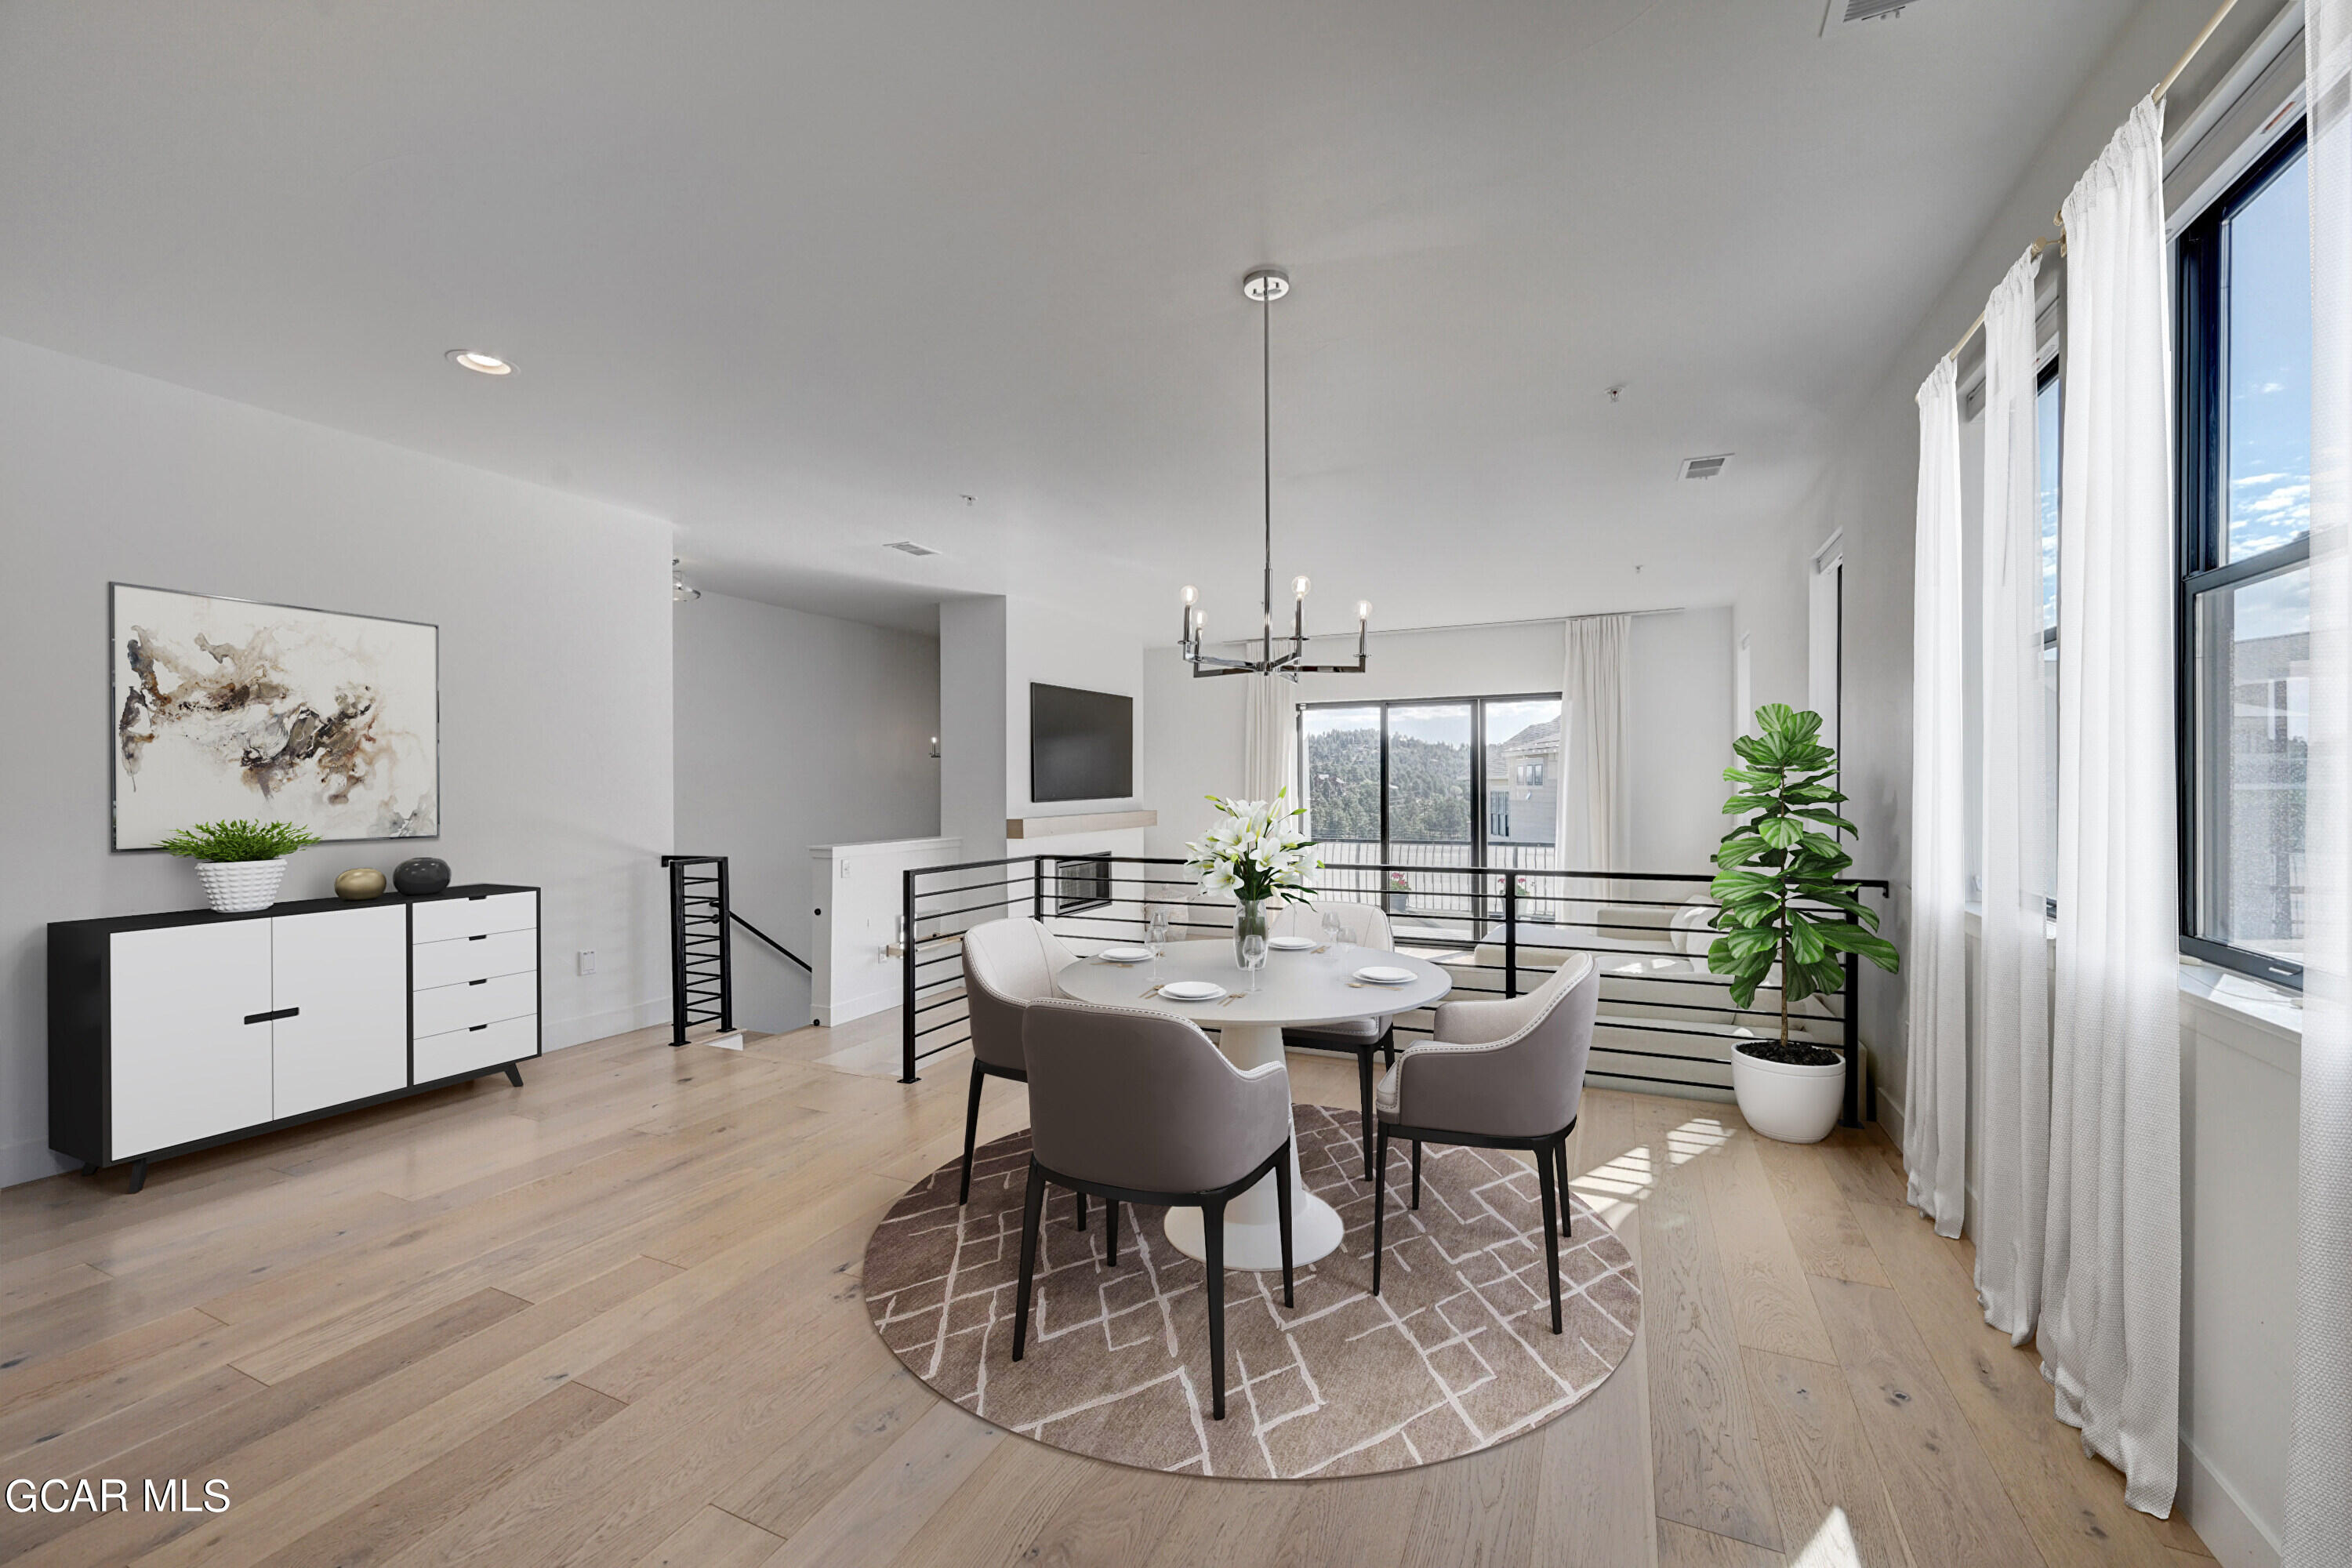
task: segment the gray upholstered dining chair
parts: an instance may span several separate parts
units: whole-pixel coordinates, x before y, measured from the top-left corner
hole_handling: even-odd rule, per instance
[[[1597,1003],[1600,973],[1590,953],[1574,953],[1540,986],[1519,998],[1445,1003],[1436,1010],[1433,1037],[1404,1048],[1378,1089],[1372,1294],[1381,1290],[1388,1146],[1393,1137],[1412,1143],[1412,1206],[1419,1207],[1423,1143],[1527,1150],[1536,1157],[1542,1204],[1553,1333],[1563,1331],[1558,1244],[1568,1233],[1567,1139],[1577,1122]]]
[[[1213,1418],[1224,1418],[1223,1216],[1227,1203],[1275,1173],[1285,1307],[1294,1305],[1290,1094],[1286,1070],[1280,1061],[1238,1069],[1191,1021],[1160,1014],[1062,1001],[1040,1001],[1030,1005],[1024,1024],[1034,1144],[1027,1173],[1012,1360],[1024,1359],[1042,1209],[1047,1186],[1060,1185],[1106,1201],[1106,1262],[1118,1267],[1119,1203],[1200,1207],[1202,1213]]]
[[[1358,1058],[1361,1133],[1367,1181],[1371,1181],[1375,1129],[1373,1054],[1381,1053],[1386,1066],[1393,1067],[1397,1056],[1391,1015],[1378,1015],[1320,1025],[1286,1027],[1284,1032],[1285,1044],[1352,1052]],[[1388,915],[1376,904],[1330,899],[1314,905],[1289,905],[1276,912],[1270,923],[1269,935],[1320,938],[1322,916],[1335,913],[1346,930],[1346,941],[1357,948],[1392,952],[1396,945]]]
[[[992,1076],[1015,1081],[1027,1081],[1022,1031],[1025,1011],[1034,1002],[1060,996],[1053,976],[1076,957],[1047,927],[1034,919],[1023,917],[990,921],[967,930],[962,938],[962,971],[973,1062],[969,1090],[959,1204],[968,1203],[983,1080]],[[1083,1229],[1087,1219],[1083,1194],[1076,1198],[1076,1224]]]

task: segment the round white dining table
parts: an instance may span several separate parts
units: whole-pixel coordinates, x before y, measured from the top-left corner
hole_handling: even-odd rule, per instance
[[[1325,1024],[1370,1016],[1399,1014],[1433,1005],[1451,991],[1451,978],[1443,967],[1410,955],[1347,944],[1335,944],[1323,951],[1270,952],[1255,981],[1237,965],[1231,937],[1171,943],[1156,963],[1119,964],[1085,958],[1058,971],[1055,983],[1066,996],[1087,1003],[1161,1012],[1213,1030],[1223,1055],[1243,1070],[1284,1059],[1284,1027]],[[1227,1205],[1224,1261],[1231,1269],[1277,1269],[1281,1264],[1276,1180],[1271,1174]],[[1294,1265],[1310,1263],[1336,1250],[1345,1227],[1336,1212],[1300,1184],[1294,1132],[1291,1165],[1294,1202]],[[1164,1225],[1168,1239],[1185,1255],[1205,1261],[1202,1210],[1171,1207]],[[1160,996],[1157,985],[1177,980],[1209,980],[1227,988],[1231,1000],[1187,1004]],[[1352,973],[1371,964],[1412,970],[1415,978],[1406,985],[1382,986],[1352,983]]]

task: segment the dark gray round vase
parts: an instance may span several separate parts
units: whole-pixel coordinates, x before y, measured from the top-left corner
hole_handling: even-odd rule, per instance
[[[404,895],[419,896],[436,894],[446,890],[451,881],[451,871],[446,861],[436,858],[420,857],[403,861],[394,870],[393,879],[395,889]]]

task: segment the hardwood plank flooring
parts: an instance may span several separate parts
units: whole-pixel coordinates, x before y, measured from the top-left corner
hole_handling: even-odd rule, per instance
[[[2119,1479],[2053,1422],[2031,1358],[1980,1323],[1964,1245],[1937,1240],[1904,1208],[1900,1162],[1874,1128],[1804,1149],[1758,1139],[1727,1106],[1592,1091],[1570,1149],[1574,1189],[1623,1233],[1644,1271],[1644,1321],[1625,1365],[1579,1408],[1526,1438],[1444,1466],[1313,1484],[1211,1482],[1109,1467],[1012,1436],[937,1398],[884,1351],[866,1321],[856,1278],[866,1236],[899,1190],[960,1151],[967,1064],[958,1052],[932,1059],[915,1086],[895,1082],[896,1017],[679,1051],[650,1030],[548,1056],[520,1090],[492,1079],[163,1163],[133,1197],[120,1174],[59,1177],[0,1193],[0,1447],[9,1475],[131,1478],[133,1510],[0,1516],[0,1560],[30,1564],[1085,1564],[1619,1565],[2193,1563],[2194,1533],[2126,1510]],[[135,1507],[143,1479],[226,1481],[226,1513],[148,1513]],[[1290,1058],[1298,1099],[1353,1106],[1353,1061],[1304,1051]],[[992,1081],[982,1101],[983,1139],[1024,1125],[1025,1091]]]

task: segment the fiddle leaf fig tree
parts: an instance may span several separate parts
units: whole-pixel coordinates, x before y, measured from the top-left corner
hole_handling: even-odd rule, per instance
[[[1841,879],[1853,862],[1833,835],[1858,831],[1833,808],[1847,798],[1833,787],[1837,754],[1820,740],[1822,716],[1775,703],[1756,710],[1757,734],[1741,736],[1733,744],[1738,761],[1722,775],[1738,787],[1722,810],[1743,819],[1726,833],[1714,858],[1719,869],[1710,890],[1721,907],[1706,962],[1713,973],[1727,976],[1734,1005],[1747,1009],[1776,964],[1780,972],[1780,1044],[1788,1047],[1790,1003],[1839,989],[1843,983],[1843,953],[1858,954],[1890,973],[1899,970],[1898,952],[1877,930],[1878,919]]]

